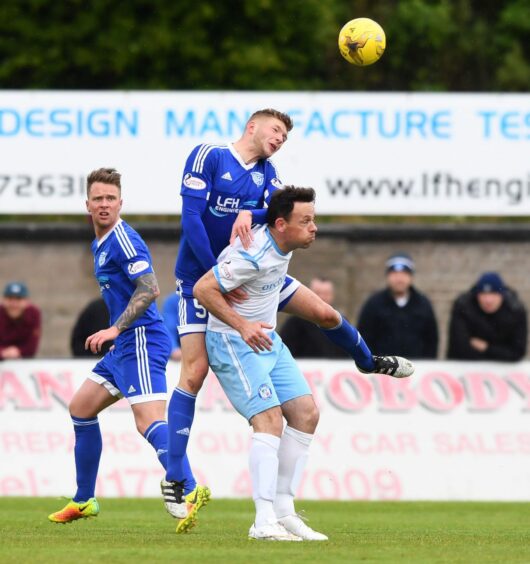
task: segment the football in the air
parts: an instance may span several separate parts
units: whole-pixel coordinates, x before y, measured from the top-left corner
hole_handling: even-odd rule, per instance
[[[378,61],[385,51],[386,43],[386,37],[383,28],[376,22],[368,18],[356,18],[346,23],[340,31],[338,39],[338,44],[341,55],[350,63],[359,66],[365,66],[370,65]]]

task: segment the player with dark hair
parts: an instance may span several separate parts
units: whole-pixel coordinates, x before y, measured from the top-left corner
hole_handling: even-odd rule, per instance
[[[210,364],[232,404],[250,423],[254,430],[249,456],[249,464],[256,515],[248,538],[284,541],[325,541],[328,537],[308,527],[295,511],[294,497],[301,481],[319,415],[308,384],[288,349],[274,330],[281,291],[293,250],[310,247],[316,235],[314,204],[315,193],[313,189],[288,186],[272,195],[267,214],[267,225],[255,228],[253,240],[247,251],[239,240],[222,252],[216,265],[196,283],[193,293],[210,313],[206,335],[206,343]],[[248,293],[248,299],[231,307],[223,295],[240,286]],[[283,417],[288,423],[284,431]]]
[[[61,510],[49,515],[50,522],[65,523],[78,519],[98,516],[99,505],[95,497],[95,486],[102,449],[102,441],[98,418],[100,412],[125,396],[130,403],[137,429],[154,448],[161,463],[165,468],[167,463],[167,424],[165,420],[167,389],[165,372],[170,352],[169,335],[156,307],[155,300],[160,294],[148,247],[138,233],[119,217],[122,204],[120,174],[114,169],[103,168],[93,171],[87,178],[87,209],[92,218],[96,237],[91,246],[94,257],[95,275],[110,315],[110,326],[87,337],[85,347],[98,354],[105,342],[114,341],[115,346],[96,364],[93,371],[73,397],[69,407],[75,434],[74,456],[76,465],[77,491],[71,501]],[[182,518],[186,516],[185,507],[173,508],[176,516]]]

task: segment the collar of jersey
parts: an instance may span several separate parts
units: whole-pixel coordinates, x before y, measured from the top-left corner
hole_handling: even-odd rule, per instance
[[[268,225],[265,229],[265,232],[267,236],[268,237],[277,253],[281,256],[287,256],[291,253],[286,253],[281,250],[274,239],[269,230],[269,229]]]
[[[123,222],[123,221],[120,217],[112,229],[104,235],[101,239],[97,241],[97,247],[99,248],[102,243],[107,239],[116,228],[117,226]]]
[[[242,160],[241,156],[235,149],[232,143],[230,143],[229,145],[228,143],[228,148],[232,155],[245,170],[251,170],[255,166],[258,161],[256,161],[252,163],[247,164]]]

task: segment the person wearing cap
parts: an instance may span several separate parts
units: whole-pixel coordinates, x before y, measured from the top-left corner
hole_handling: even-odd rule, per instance
[[[7,360],[34,357],[37,351],[41,334],[41,312],[29,299],[28,287],[23,282],[10,282],[4,288],[3,297],[0,307],[0,360]]]
[[[472,288],[458,297],[453,304],[449,327],[449,342],[447,358],[451,359],[466,360],[517,361],[525,357],[527,342],[527,314],[524,306],[518,298],[515,291],[509,288],[497,272],[485,272],[479,278]]]
[[[387,355],[392,354],[414,359],[436,359],[438,347],[438,327],[430,300],[413,285],[415,266],[413,259],[407,253],[398,253],[390,256],[385,263],[386,271],[386,287],[370,296],[361,309],[358,324],[358,329],[375,354]]]

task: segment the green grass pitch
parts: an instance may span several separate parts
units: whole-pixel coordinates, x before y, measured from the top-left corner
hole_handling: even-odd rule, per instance
[[[310,525],[329,536],[329,542],[297,543],[249,541],[246,535],[253,518],[253,503],[249,500],[214,499],[201,511],[198,526],[187,535],[175,535],[175,522],[165,511],[160,499],[100,499],[101,513],[97,518],[60,526],[47,521],[47,514],[63,507],[65,500],[45,498],[2,498],[0,502],[0,563],[66,562],[101,563],[215,562],[242,563],[310,562],[314,564],[338,562],[471,563],[530,563],[530,503],[376,502],[299,502],[298,509],[304,509]]]

